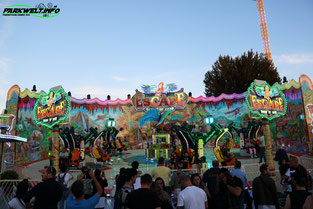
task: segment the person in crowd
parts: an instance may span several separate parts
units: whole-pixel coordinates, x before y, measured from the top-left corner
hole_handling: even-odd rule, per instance
[[[94,172],[94,175],[95,177],[99,183],[102,189],[103,190],[98,203],[95,207],[95,209],[103,209],[105,206],[105,199],[106,195],[104,191],[104,188],[108,186],[108,184],[107,180],[105,176],[105,173],[98,169],[97,168]],[[95,194],[97,193],[97,189],[96,185],[94,181],[92,181],[93,190],[93,194]]]
[[[306,179],[306,187],[308,190],[309,186],[309,176],[307,171],[303,166],[299,164],[298,159],[297,157],[291,155],[289,163],[290,169],[290,174],[292,179],[294,176],[301,177]],[[295,191],[295,187],[294,184],[292,188],[294,192]]]
[[[72,185],[70,189],[71,192],[66,201],[66,208],[69,209],[94,209],[96,205],[99,201],[99,199],[103,191],[97,179],[94,174],[92,169],[89,169],[88,174],[90,177],[95,183],[95,185],[97,189],[97,193],[95,194],[91,197],[87,199],[85,199],[84,184],[81,180],[76,180]]]
[[[283,158],[279,164],[280,165],[279,168],[280,175],[283,176],[290,168],[290,166],[288,162],[290,161],[286,162]]]
[[[263,135],[262,135],[258,141],[259,151],[260,159],[259,163],[262,163],[262,159],[264,159],[264,163],[266,162],[265,149],[265,139]]]
[[[177,202],[178,193],[179,193],[181,189],[181,186],[179,180],[179,176],[181,172],[182,171],[174,171],[172,175],[171,176],[170,183],[170,187],[174,194],[174,200],[173,198],[175,205]]]
[[[278,199],[276,186],[274,180],[269,176],[270,172],[267,164],[262,164],[260,167],[260,171],[261,175],[253,180],[253,192],[254,204],[256,209],[262,209],[266,208],[271,209],[278,209],[280,208]]]
[[[135,169],[137,171],[137,175],[136,182],[134,184],[134,188],[135,190],[140,188],[141,187],[140,180],[140,176],[143,175],[143,171],[141,170],[139,170],[139,162],[137,161],[133,161],[131,165],[133,169]]]
[[[83,182],[84,186],[84,191],[85,193],[84,198],[87,199],[94,195],[93,193],[92,180],[91,176],[89,175],[89,171],[92,170],[88,167],[84,167],[83,166],[82,171],[80,175],[79,174],[77,180],[79,180]]]
[[[205,185],[201,178],[201,177],[197,172],[196,174],[192,174],[191,177],[191,181],[193,185],[198,187],[202,189],[206,194],[208,200],[211,199],[211,196],[208,189]]]
[[[248,138],[245,144],[245,148],[249,150],[249,155],[250,153],[251,158],[256,158],[257,157],[256,154],[256,150],[255,146],[251,143],[249,139]]]
[[[175,151],[174,150],[171,154],[170,159],[168,164],[169,168],[173,169],[177,169],[177,164],[178,160],[177,159],[177,155]]]
[[[259,149],[260,159],[259,164],[260,162],[261,164],[263,159],[265,164],[266,161],[265,152],[265,140],[264,136],[261,136],[259,140],[257,142]]]
[[[110,195],[111,198],[112,196],[114,198],[116,192],[117,186],[117,182],[119,175],[117,175],[116,174],[115,179],[113,186],[111,188],[109,196]]]
[[[191,160],[190,159],[188,152],[187,152],[183,153],[181,160],[182,168],[183,169],[189,169],[191,168],[190,163]]]
[[[133,190],[133,184],[135,183],[137,175],[137,171],[136,170],[132,168],[129,168],[125,170],[124,178],[125,182],[122,188],[117,189],[114,199],[114,209],[125,209],[126,207],[126,201],[128,194],[132,192]]]
[[[179,194],[178,196],[177,207],[179,209],[207,209],[208,207],[208,200],[206,195],[204,191],[201,189],[195,186],[193,186],[191,181],[190,176],[184,173],[181,173],[179,177],[182,190]]]
[[[242,186],[242,191],[243,191],[240,197],[240,209],[244,209],[244,204],[245,194],[244,189],[245,191],[245,186],[247,182],[247,177],[245,173],[241,170],[241,162],[237,160],[238,161],[235,161],[234,167],[235,169],[231,172],[230,173],[231,175],[236,177],[240,179],[242,182],[243,188]]]
[[[161,189],[166,192],[169,194],[167,195],[171,195],[172,193],[171,187],[167,186],[165,186],[165,184],[164,180],[160,177],[156,178],[154,182],[160,185]]]
[[[295,191],[291,193],[287,196],[285,204],[284,209],[296,209],[303,208],[303,206],[307,197],[312,194],[308,192],[306,188],[306,178],[299,176],[300,177],[296,177],[292,180],[294,185],[295,185]]]
[[[218,203],[220,200],[219,195],[215,193],[216,189],[217,178],[219,174],[220,170],[219,166],[219,162],[216,160],[215,159],[212,163],[212,168],[211,168],[206,171],[205,172],[202,177],[203,182],[206,184],[208,189],[211,196],[211,199],[209,203],[210,208],[216,208]]]
[[[287,164],[289,162],[289,158],[286,152],[283,148],[278,148],[278,150],[276,152],[274,160],[277,161],[278,161],[279,165]]]
[[[313,194],[307,197],[303,206],[303,209],[313,209]]]
[[[173,209],[171,201],[171,198],[169,194],[165,191],[164,190],[159,183],[155,182],[154,182],[151,187],[151,188],[149,189],[157,194],[160,201],[161,207],[161,209]]]
[[[135,190],[128,195],[127,199],[126,208],[129,209],[161,209],[161,204],[157,194],[150,190],[150,188],[153,182],[150,174],[145,174],[140,177],[141,181],[141,188]]]
[[[14,198],[8,203],[9,207],[9,209],[24,209],[26,208],[26,204],[24,202],[22,198],[27,192],[29,188],[29,184],[27,179],[25,179],[21,181],[17,186],[16,194]]]
[[[292,180],[290,174],[290,170],[289,166],[284,168],[281,168],[282,166],[280,168],[281,182],[280,182],[282,190],[283,193],[288,194],[292,192]]]
[[[69,173],[67,171],[67,166],[65,164],[61,164],[60,167],[61,172],[62,173],[58,174],[58,181],[63,184],[64,188],[63,194],[58,206],[59,206],[59,209],[64,209],[65,207],[65,202],[69,194],[69,181],[74,177]]]
[[[231,175],[228,169],[224,168],[222,168],[219,173],[218,178],[217,176],[216,194],[220,195],[219,196],[219,201],[216,206],[218,206],[215,208],[227,209],[231,208],[232,209],[240,209],[240,198],[242,191],[243,186],[241,180],[235,176]]]
[[[97,169],[94,171],[94,175],[101,186],[101,188],[107,187],[108,185],[108,184],[104,171],[99,170],[101,169]],[[97,188],[94,181],[92,181],[93,190],[93,194],[96,194],[97,192]],[[103,190],[103,194],[102,192],[101,197],[106,196]]]
[[[57,209],[57,204],[61,199],[63,193],[63,189],[61,184],[57,182],[55,177],[56,173],[56,169],[52,166],[46,166],[42,171],[42,180],[43,182],[37,184],[36,186],[26,193],[23,199],[27,207],[31,207],[30,202],[30,200],[34,197],[35,197],[35,201],[33,209]]]
[[[164,158],[162,157],[160,157],[158,161],[158,165],[157,168],[155,168],[152,172],[152,176],[155,178],[160,177],[164,179],[166,184],[169,184],[170,173],[170,169],[166,167],[165,168],[164,162]]]
[[[61,169],[61,165],[65,165],[68,166],[69,153],[66,148],[67,147],[63,147],[60,153],[59,154],[60,159],[59,160],[60,169]]]
[[[123,167],[121,168],[120,169],[119,175],[116,177],[116,190],[118,190],[123,187],[126,181],[125,182],[126,172],[126,168]]]

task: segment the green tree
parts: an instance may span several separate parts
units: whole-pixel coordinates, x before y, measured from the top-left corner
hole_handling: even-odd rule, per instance
[[[223,93],[227,94],[240,93],[245,92],[252,82],[256,79],[260,80],[264,80],[272,86],[275,82],[281,83],[281,79],[277,70],[277,69],[263,54],[255,53],[251,50],[242,55],[234,58],[228,55],[226,56],[219,56],[218,60],[212,65],[212,70],[208,71],[205,75],[204,83],[205,85],[205,92],[204,92],[206,96],[218,96]]]

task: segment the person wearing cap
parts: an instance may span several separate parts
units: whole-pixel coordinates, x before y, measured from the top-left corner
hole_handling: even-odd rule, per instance
[[[56,169],[52,166],[46,166],[42,171],[42,180],[43,182],[37,184],[35,187],[25,194],[24,198],[23,198],[26,205],[26,208],[31,208],[30,201],[33,197],[35,197],[35,201],[33,209],[58,209],[57,204],[61,199],[63,192],[63,190],[62,185],[57,182],[55,177],[56,173]]]
[[[179,174],[179,179],[182,189],[178,196],[177,207],[179,209],[207,209],[208,207],[208,200],[206,194],[202,189],[197,187],[193,185],[192,184],[190,176],[184,173]]]
[[[267,164],[261,164],[260,169],[261,175],[253,180],[253,197],[254,201],[255,209],[280,209],[279,203],[277,195],[277,191],[276,186],[274,180],[269,176],[270,172]]]

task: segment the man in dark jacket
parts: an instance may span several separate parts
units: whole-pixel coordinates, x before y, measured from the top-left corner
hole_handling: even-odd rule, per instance
[[[204,173],[202,178],[204,183],[206,184],[210,194],[211,194],[211,200],[209,200],[209,208],[217,208],[217,204],[221,201],[218,194],[217,196],[216,193],[217,177],[218,177],[220,172],[219,163],[216,159],[212,163],[213,168],[208,169],[205,173]]]
[[[277,191],[275,183],[273,179],[271,179],[269,175],[270,173],[268,166],[265,164],[261,164],[260,169],[261,175],[253,180],[253,195],[255,207],[257,209],[260,207],[267,208],[275,207],[276,209],[280,208],[278,199],[277,195]]]
[[[55,177],[56,173],[56,169],[52,166],[48,166],[50,167],[45,167],[43,171],[42,172],[42,180],[43,182],[37,184],[35,187],[25,194],[24,201],[26,205],[30,206],[30,201],[32,197],[35,197],[35,201],[33,209],[57,209],[57,204],[61,199],[63,193],[63,189],[61,184],[57,182]]]

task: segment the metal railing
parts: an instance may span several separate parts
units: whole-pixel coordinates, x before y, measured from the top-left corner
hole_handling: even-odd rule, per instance
[[[0,180],[0,208],[3,209],[9,208],[8,206],[8,202],[15,197],[16,191],[16,187],[18,183],[22,181],[22,179],[18,180]],[[34,179],[33,180],[29,180],[31,187],[35,186],[35,185],[41,181],[42,180]]]

